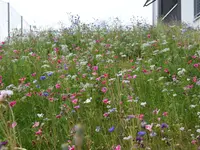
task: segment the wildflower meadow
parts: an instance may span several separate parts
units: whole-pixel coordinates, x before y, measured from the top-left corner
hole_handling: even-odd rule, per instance
[[[200,31],[189,27],[184,24],[169,25],[160,23],[156,27],[140,22],[126,27],[114,22],[110,25],[85,24],[80,21],[79,17],[74,16],[70,27],[62,27],[58,30],[49,29],[30,33],[21,37],[14,34],[9,41],[1,42],[0,47],[0,149],[15,150],[130,150],[138,149],[153,150],[200,150]]]

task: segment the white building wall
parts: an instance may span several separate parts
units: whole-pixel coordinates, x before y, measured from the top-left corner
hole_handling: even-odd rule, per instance
[[[181,16],[182,22],[183,22],[187,23],[191,25],[194,25],[194,0],[181,0]]]

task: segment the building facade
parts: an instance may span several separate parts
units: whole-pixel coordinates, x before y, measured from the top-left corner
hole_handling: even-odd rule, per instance
[[[200,25],[200,0],[147,0],[146,4],[148,2],[152,3],[153,11],[153,25],[156,25],[158,21],[158,19],[160,19],[164,22],[174,21],[180,21],[188,24],[194,27],[199,27]]]

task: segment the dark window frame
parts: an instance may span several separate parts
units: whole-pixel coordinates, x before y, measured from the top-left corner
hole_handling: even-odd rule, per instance
[[[181,13],[181,0],[172,0],[178,3],[178,5],[176,9],[177,9],[177,14],[176,19],[177,21],[181,21],[182,20]],[[158,11],[159,17],[162,17],[166,14],[163,14],[163,6],[164,8],[163,1],[165,0],[159,0],[158,3]]]
[[[194,18],[196,18],[200,16],[200,0],[194,0]]]

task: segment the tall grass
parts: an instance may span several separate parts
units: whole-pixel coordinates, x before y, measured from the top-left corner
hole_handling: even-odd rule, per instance
[[[73,149],[74,144],[76,149],[89,150],[104,150],[115,149],[130,150],[134,149],[171,150],[196,150],[200,145],[200,107],[199,103],[200,95],[200,55],[199,44],[200,38],[198,30],[191,29],[184,25],[169,25],[159,24],[155,27],[139,23],[126,28],[117,24],[110,26],[97,26],[93,24],[83,24],[76,17],[70,28],[63,28],[56,32],[52,30],[41,31],[35,34],[31,33],[23,38],[14,36],[10,43],[2,43],[1,48],[0,72],[1,78],[1,90],[12,90],[15,94],[5,100],[9,103],[1,103],[0,116],[0,135],[1,147],[5,146],[9,149],[19,149],[56,150],[61,149],[61,145],[65,144],[63,149]],[[76,130],[76,124],[82,124],[84,131]],[[81,145],[77,144],[77,139],[82,140]]]

